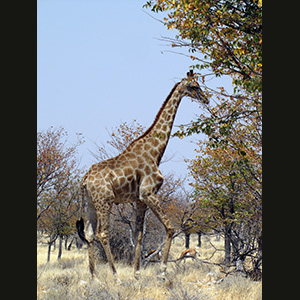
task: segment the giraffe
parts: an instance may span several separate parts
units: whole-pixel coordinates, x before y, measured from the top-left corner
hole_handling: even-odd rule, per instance
[[[95,271],[94,250],[93,241],[96,235],[103,247],[110,267],[113,273],[117,273],[110,247],[108,231],[109,227],[109,215],[113,204],[136,202],[136,243],[134,269],[134,277],[138,276],[141,262],[141,245],[143,234],[143,225],[147,206],[152,210],[166,229],[166,238],[161,261],[161,274],[164,275],[167,267],[167,261],[174,231],[174,227],[165,213],[157,197],[157,193],[163,182],[163,177],[158,167],[167,145],[178,106],[182,98],[186,96],[199,100],[205,104],[210,103],[194,78],[192,69],[187,73],[187,77],[176,83],[159,110],[152,125],[138,138],[131,143],[124,151],[115,157],[92,165],[81,181],[81,189],[83,198],[87,203],[88,222],[85,226],[82,217],[76,224],[79,235],[88,245],[89,269],[93,278]]]

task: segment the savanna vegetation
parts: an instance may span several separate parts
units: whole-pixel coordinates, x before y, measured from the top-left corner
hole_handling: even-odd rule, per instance
[[[46,258],[48,250],[45,237],[38,234],[37,261],[37,298],[41,300],[51,299],[78,300],[88,299],[133,300],[221,300],[229,299],[244,300],[262,299],[262,282],[239,276],[233,275],[224,276],[218,265],[203,263],[208,260],[217,264],[223,260],[222,248],[225,242],[216,235],[205,235],[202,240],[202,245],[199,249],[199,260],[187,259],[178,263],[170,262],[168,268],[168,273],[164,281],[159,276],[159,263],[150,263],[142,272],[139,280],[134,279],[132,267],[123,261],[118,261],[116,265],[121,283],[115,279],[108,265],[101,261],[96,264],[97,279],[91,280],[88,265],[87,248],[85,244],[80,250],[73,244],[70,250],[65,252],[60,260],[54,259],[47,263]],[[185,242],[184,235],[175,238],[171,248],[170,259],[178,258],[184,247]],[[192,248],[197,245],[197,235],[192,234],[190,241]],[[51,251],[53,257],[57,255],[58,249]],[[210,259],[215,250],[214,247],[220,250]]]
[[[51,128],[37,133],[37,219],[38,241],[38,299],[243,299],[261,299],[262,255],[262,1],[252,0],[220,0],[150,0],[142,6],[165,26],[177,33],[175,38],[163,37],[175,52],[188,56],[202,89],[210,100],[210,105],[205,107],[200,104],[197,116],[188,124],[182,125],[174,135],[182,139],[191,135],[197,140],[194,158],[187,161],[189,190],[183,189],[185,178],[178,178],[171,174],[164,174],[165,181],[158,195],[176,230],[174,241],[171,247],[171,260],[177,257],[184,248],[197,247],[200,253],[198,260],[187,260],[186,264],[170,263],[166,282],[156,278],[158,263],[152,262],[155,256],[143,260],[144,269],[140,281],[131,278],[133,256],[135,244],[135,204],[117,204],[111,212],[110,241],[112,252],[116,259],[122,283],[115,284],[106,264],[104,252],[99,242],[97,249],[99,281],[89,281],[86,247],[77,237],[75,222],[84,211],[79,193],[79,183],[85,169],[79,166],[78,149],[85,139],[77,134],[77,142],[70,144],[67,131],[62,128]],[[123,151],[129,143],[144,131],[144,126],[134,120],[119,125],[111,130],[109,140],[97,146],[93,154],[97,161],[109,158]],[[165,233],[163,227],[149,209],[146,214],[142,252],[158,249],[163,245]],[[230,77],[233,88],[231,93],[221,86],[212,89],[213,78]],[[198,138],[200,133],[205,135],[204,139]]]

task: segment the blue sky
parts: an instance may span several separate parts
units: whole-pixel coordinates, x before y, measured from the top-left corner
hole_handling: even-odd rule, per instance
[[[176,32],[167,30],[162,24],[143,12],[142,6],[147,1],[131,0],[37,0],[37,130],[45,130],[52,126],[56,127],[63,126],[70,135],[70,141],[75,140],[76,133],[82,133],[86,141],[80,148],[81,164],[89,167],[95,160],[88,150],[95,151],[94,142],[100,144],[108,139],[107,131],[125,121],[130,122],[133,118],[147,127],[151,125],[156,114],[175,83],[185,76],[192,61],[185,56],[164,52],[171,49],[164,42],[157,40],[162,36],[174,37]],[[172,138],[169,142],[165,155],[173,156],[172,160],[161,165],[161,169],[164,173],[171,172],[179,176],[188,174],[183,158],[191,158],[195,156],[193,140],[198,140],[198,136],[187,139]],[[199,106],[188,98],[184,98],[179,106],[174,125],[186,124],[191,121],[200,110]],[[215,81],[214,86],[223,86],[230,90],[231,84],[223,81]],[[162,19],[161,15],[154,16]]]

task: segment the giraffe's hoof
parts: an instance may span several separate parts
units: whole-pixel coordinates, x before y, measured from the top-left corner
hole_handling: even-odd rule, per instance
[[[122,280],[120,279],[116,273],[114,275],[114,280],[116,284],[122,284]]]
[[[136,271],[135,273],[134,271],[134,278],[138,280],[139,278],[140,280],[141,275],[140,271]]]
[[[93,278],[93,282],[100,283],[101,283],[101,281],[98,277],[94,276]]]
[[[163,273],[159,273],[157,276],[157,279],[164,282],[166,279],[166,273],[165,272],[161,272]]]
[[[116,283],[118,284],[122,284],[122,280],[118,277],[116,279]]]
[[[93,276],[89,282],[89,284],[95,285],[100,288],[101,286],[102,288],[103,284],[99,278],[95,276]]]
[[[166,264],[162,264],[160,268],[160,272],[159,276],[161,277],[165,277],[166,275],[166,271],[167,267]]]

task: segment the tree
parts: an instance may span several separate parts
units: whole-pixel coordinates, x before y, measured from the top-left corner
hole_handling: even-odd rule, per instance
[[[190,123],[184,126],[175,134],[181,138],[194,134],[204,133],[208,138],[203,141],[199,141],[196,158],[190,161],[190,173],[196,181],[193,183],[195,204],[201,212],[203,226],[221,229],[225,237],[225,261],[228,265],[231,260],[243,262],[246,256],[252,260],[254,274],[260,272],[261,256],[261,202],[262,180],[261,174],[262,150],[262,1],[252,0],[200,0],[150,0],[143,6],[150,9],[156,13],[162,13],[164,17],[162,23],[170,30],[176,29],[178,33],[175,38],[164,37],[163,40],[170,42],[170,46],[182,50],[187,50],[187,54],[183,53],[191,58],[192,68],[198,72],[198,80],[201,80],[206,95],[211,99],[211,106],[201,107],[203,111]],[[230,76],[232,81],[233,93],[227,92],[224,87],[212,88],[207,85],[208,78]]]
[[[183,232],[185,236],[185,246],[187,249],[191,247],[189,245],[190,241],[190,234],[199,231],[195,228],[196,224],[193,220],[193,216],[196,211],[192,205],[192,198],[190,194],[186,192],[183,188],[178,189],[172,198],[172,201],[169,202],[166,208],[166,211],[170,219],[174,225],[177,233]]]
[[[46,131],[41,131],[37,132],[37,221],[55,202],[57,197],[68,188],[68,184],[73,172],[77,167],[76,148],[84,141],[78,137],[78,141],[72,145],[67,145],[67,132],[61,127],[57,129],[51,127]]]
[[[190,172],[194,179],[192,185],[194,188],[194,195],[199,210],[205,213],[207,217],[206,222],[206,226],[220,230],[223,234],[225,239],[225,264],[229,266],[231,262],[244,262],[247,257],[251,259],[253,264],[253,270],[258,273],[261,262],[261,250],[260,246],[262,234],[262,220],[261,211],[262,207],[261,188],[261,163],[257,159],[256,155],[251,156],[246,154],[241,158],[234,149],[224,148],[217,148],[211,149],[205,145],[205,142],[200,142],[198,151],[201,155],[190,161]]]
[[[84,141],[80,138],[74,145],[67,144],[67,132],[62,128],[55,129],[51,127],[46,131],[37,132],[37,227],[48,235],[48,262],[50,259],[50,251],[51,247],[58,237],[60,241],[58,258],[61,258],[62,248],[62,238],[68,236],[74,232],[76,216],[80,206],[78,193],[79,183],[81,172],[79,168],[76,156],[77,152],[77,147]]]
[[[100,146],[96,144],[96,152],[92,152],[92,154],[97,161],[101,161],[110,158],[119,154],[126,149],[129,144],[135,139],[139,137],[144,131],[145,127],[139,123],[134,119],[130,123],[124,122],[112,129],[112,132],[108,131],[109,135],[109,140],[104,143]]]
[[[177,29],[178,33],[175,39],[170,39],[173,47],[187,47],[189,52],[192,53],[191,58],[199,63],[194,66],[198,70],[209,69],[217,76],[225,75],[229,75],[233,77],[233,82],[236,86],[241,88],[250,92],[257,90],[261,91],[262,61],[262,2],[255,0],[226,0],[222,1],[218,0],[175,0],[171,1],[167,0],[149,0],[143,7],[150,8],[154,12],[165,12],[163,20],[164,25],[169,29]]]

